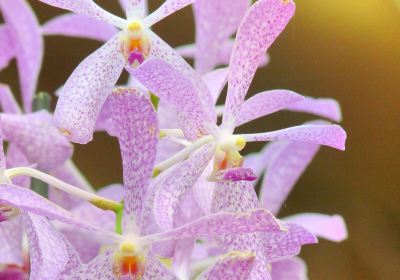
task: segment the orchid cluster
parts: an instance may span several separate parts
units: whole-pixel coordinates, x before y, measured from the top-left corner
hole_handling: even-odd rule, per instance
[[[266,52],[295,14],[294,0],[167,0],[152,13],[148,13],[147,0],[119,0],[126,13],[126,19],[107,12],[92,0],[38,0],[49,5],[70,11],[41,25],[26,0],[0,0],[0,9],[4,22],[0,27],[0,71],[15,57],[19,74],[22,109],[7,84],[0,84],[0,249],[0,279],[105,279],[275,279],[307,279],[306,265],[298,256],[303,245],[316,243],[319,237],[339,243],[348,236],[342,216],[305,213],[280,219],[276,217],[294,185],[322,145],[344,150],[346,135],[341,126],[331,123],[341,121],[340,107],[334,99],[306,97],[289,90],[268,90],[245,99],[257,69],[268,64],[269,58]],[[83,60],[55,94],[58,98],[54,114],[50,110],[48,95],[36,91],[43,58],[45,37],[56,35],[85,38],[104,42],[103,46]],[[92,140],[94,132],[105,132],[118,139],[122,159],[123,183],[94,189],[72,162],[73,143],[85,144]],[[150,27],[192,3],[195,25],[195,44],[172,48],[152,31]],[[270,132],[247,134],[235,133],[236,127],[280,110],[309,113],[322,118],[305,124]],[[244,155],[246,143],[256,141],[271,142],[259,153]],[[115,85],[124,69],[130,74],[127,85]],[[225,103],[216,105],[226,85],[227,91]],[[184,58],[193,59],[193,67]],[[259,183],[261,187],[258,195],[255,187]]]

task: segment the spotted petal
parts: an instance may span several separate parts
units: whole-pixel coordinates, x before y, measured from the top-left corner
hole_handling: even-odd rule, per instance
[[[212,267],[201,274],[196,280],[214,280],[221,279],[219,280],[244,279],[249,279],[251,272],[256,260],[254,253],[248,252],[233,251],[220,258],[216,264]]]
[[[295,280],[306,280],[308,279],[307,274],[307,268],[305,262],[301,259],[297,257],[293,257],[293,258],[283,260],[276,262],[275,261],[272,265],[272,278],[275,280],[288,280],[286,279]]]
[[[278,111],[286,108],[292,104],[302,101],[304,98],[300,95],[292,91],[286,90],[273,90],[260,93],[253,96],[244,102],[241,107],[240,111],[236,119],[236,127],[256,119]]]
[[[309,113],[324,117],[333,121],[339,122],[342,120],[342,116],[340,107],[339,103],[335,100],[330,98],[319,98],[305,97],[305,100],[290,105],[287,109],[291,111]]]
[[[230,72],[227,96],[223,119],[223,125],[229,129],[233,128],[235,121],[255,73],[261,62],[264,54],[271,45],[283,30],[294,14],[295,9],[295,5],[292,0],[288,1],[276,0],[259,0],[248,11],[239,27],[229,66]]]
[[[178,278],[162,264],[161,263],[157,257],[151,252],[147,255],[147,260],[144,274],[142,279],[145,280],[159,279],[160,280],[178,280]]]
[[[202,79],[209,89],[210,92],[213,97],[214,103],[216,104],[219,97],[228,80],[229,69],[227,68],[220,68],[216,70],[215,70],[204,75]]]
[[[22,221],[20,217],[17,217],[10,220],[1,222],[0,225],[0,244],[2,244],[0,247],[0,263],[5,264],[10,264],[23,265],[23,251],[22,244],[23,230],[23,226]]]
[[[280,142],[280,147],[276,149],[276,153],[272,154],[268,164],[263,166],[268,168],[264,177],[260,193],[260,199],[263,206],[271,211],[272,213],[277,214],[289,194],[299,178],[310,163],[318,151],[320,146],[312,143],[296,142]]]
[[[47,111],[40,111],[35,113],[23,115],[3,114],[1,115],[2,121],[2,130],[5,139],[13,143],[27,157],[31,164],[37,164],[39,168],[49,170],[62,164],[72,155],[73,149],[72,145],[58,132],[54,125],[52,116]]]
[[[15,55],[14,44],[12,36],[10,34],[9,28],[5,25],[0,25],[0,51],[1,49],[0,56],[0,70],[1,70],[6,67],[7,67],[10,61]]]
[[[219,54],[222,43],[228,40],[231,35],[235,33],[250,4],[250,0],[238,0],[234,1],[228,0],[221,0],[217,1],[211,0],[198,0],[194,2],[193,7],[195,19],[196,33],[196,43],[195,68],[202,76],[216,67],[219,59]]]
[[[147,14],[147,0],[125,0],[125,5],[126,13],[128,20],[134,19],[137,18],[142,18],[146,16]]]
[[[302,214],[299,214],[285,218],[285,221],[291,223],[299,225],[305,228],[314,234],[325,239],[336,242],[340,242],[346,239],[348,236],[346,225],[342,216],[338,215],[328,215],[313,213],[306,213]]]
[[[35,93],[43,55],[43,41],[39,24],[37,19],[33,12],[25,0],[4,0],[0,2],[0,7],[7,26],[13,39],[13,44],[17,60],[22,96],[24,110],[27,112],[31,112],[32,100],[33,96]]]
[[[33,280],[50,279],[59,279],[64,269],[64,266],[67,262],[69,257],[66,246],[62,237],[46,218],[40,216],[32,213],[25,213],[24,218],[25,226],[27,233],[30,250],[30,275],[29,279]]]
[[[168,16],[191,4],[197,0],[166,0],[159,8],[144,19],[143,22],[145,26],[149,27],[153,25]]]
[[[143,207],[142,203],[150,180],[155,160],[157,140],[159,135],[158,128],[157,116],[153,106],[148,98],[139,92],[133,89],[125,89],[121,88],[116,90],[110,98],[111,102],[114,135],[118,138],[120,146],[123,165],[124,185],[125,194],[124,197],[124,220],[128,222],[136,220],[137,223]],[[125,223],[125,227],[130,226]]]
[[[57,104],[54,117],[57,126],[71,141],[83,144],[91,141],[97,118],[104,103],[110,94],[122,71],[125,64],[125,61],[119,49],[119,35],[116,35],[99,49],[83,60],[71,75],[64,86]]]
[[[44,24],[43,29],[43,33],[48,36],[51,35],[59,35],[73,37],[78,37],[96,40],[104,42],[112,38],[119,30],[114,27],[104,22],[88,16],[71,13],[67,13],[53,18]]]
[[[104,21],[112,25],[122,28],[125,26],[125,20],[114,15],[106,11],[99,6],[92,0],[81,0],[77,1],[65,0],[38,0],[49,5],[74,12],[75,13],[95,18],[99,20]]]
[[[329,146],[341,150],[345,150],[346,133],[340,126],[336,125],[308,125],[296,126],[280,130],[269,132],[264,133],[248,134],[241,134],[248,142],[263,141],[273,141],[282,140],[299,141]]]
[[[0,83],[0,106],[3,112],[13,114],[20,114],[21,110],[14,96],[9,87],[9,86]]]

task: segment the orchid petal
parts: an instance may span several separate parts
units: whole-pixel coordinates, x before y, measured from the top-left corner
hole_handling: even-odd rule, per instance
[[[196,49],[196,45],[194,44],[186,44],[188,45],[183,45],[175,48],[176,52],[183,57],[193,59],[195,55]]]
[[[147,14],[147,0],[125,0],[126,13],[128,20],[145,17]]]
[[[13,114],[21,114],[21,110],[11,90],[8,85],[2,84],[0,82],[0,105],[1,107],[3,112]]]
[[[265,116],[286,108],[292,104],[305,100],[302,96],[292,91],[286,90],[273,90],[260,93],[253,96],[244,102],[241,107],[240,111],[236,119],[235,125],[239,126],[261,117]]]
[[[28,273],[24,271],[22,270],[24,269],[13,267],[6,267],[0,271],[0,279],[7,280],[24,280],[28,279]]]
[[[168,230],[174,228],[174,216],[178,211],[184,197],[201,175],[213,156],[214,152],[213,144],[210,143],[199,150],[183,162],[169,170],[167,170],[163,176],[163,180],[160,179],[154,202],[154,215],[159,226],[164,230]]]
[[[336,100],[329,98],[319,98],[305,97],[305,100],[296,103],[291,105],[286,109],[291,111],[300,112],[304,112],[314,114],[319,116],[324,117],[333,121],[340,122],[342,118],[341,110],[339,104]]]
[[[230,72],[227,97],[223,118],[223,126],[232,129],[235,123],[235,119],[239,113],[240,109],[255,73],[261,62],[263,55],[283,30],[294,14],[295,9],[295,5],[293,1],[271,0],[259,0],[248,11],[239,27],[237,34],[235,43],[230,62]]]
[[[215,174],[216,180],[228,181],[232,182],[243,181],[253,181],[257,179],[257,177],[252,170],[253,169],[241,167],[236,167],[238,168],[231,168],[219,171]]]
[[[143,206],[142,202],[149,184],[156,155],[156,147],[159,134],[158,129],[157,115],[149,99],[140,93],[133,89],[125,89],[121,88],[116,90],[110,98],[112,105],[113,130],[119,141],[123,165],[124,185],[125,194],[124,197],[124,220],[128,223],[140,217]],[[129,225],[125,223],[125,228]]]
[[[0,184],[1,193],[0,194],[0,199],[1,203],[22,209],[22,210],[46,217],[50,219],[55,219],[64,223],[74,225],[82,229],[98,233],[114,238],[114,234],[110,233],[109,232],[78,219],[70,213],[57,205],[49,201],[32,191],[28,189],[13,185]]]
[[[271,155],[268,165],[263,165],[268,168],[264,177],[260,193],[260,198],[262,205],[276,215],[286,199],[297,181],[310,163],[318,151],[320,146],[312,143],[296,142],[280,142],[280,146],[275,153]]]
[[[164,240],[199,237],[214,237],[232,234],[239,234],[255,232],[278,232],[283,230],[282,226],[274,217],[274,216],[264,209],[258,209],[252,211],[237,213],[222,212],[205,216],[185,225],[169,231],[143,237],[144,242],[152,242]]]
[[[295,224],[289,223],[284,224],[288,231],[274,234],[264,234],[264,250],[270,262],[273,262],[288,258],[299,254],[302,246],[308,244],[313,244],[318,243],[316,236],[304,228]]]
[[[285,218],[285,222],[296,224],[301,226],[305,228],[314,234],[325,239],[336,242],[340,242],[347,239],[348,235],[346,225],[344,220],[342,216],[338,215],[327,215],[315,213],[305,213],[303,214],[299,214]]]
[[[9,143],[6,154],[6,166],[9,168],[17,167],[30,166],[29,161],[24,154],[15,144],[11,143]],[[29,188],[31,183],[31,178],[27,176],[19,176],[17,177],[16,177],[11,180],[12,184],[22,187]]]
[[[63,9],[71,11],[75,13],[91,17],[108,23],[117,27],[122,28],[125,26],[126,22],[125,20],[110,13],[103,9],[99,6],[92,0],[81,0],[77,1],[65,0],[38,0],[49,5]]]
[[[216,104],[219,97],[228,80],[229,68],[219,68],[219,69],[212,71],[202,77],[203,81],[207,86],[212,96],[213,96],[214,104]]]
[[[2,129],[4,138],[17,146],[19,150],[21,150],[31,163],[35,163],[38,164],[38,168],[49,170],[62,164],[72,155],[73,149],[72,145],[58,132],[54,125],[52,116],[47,111],[40,111],[35,113],[23,115],[2,114]]]
[[[160,7],[144,19],[143,22],[145,26],[149,27],[153,25],[166,17],[191,4],[197,0],[166,0]]]
[[[54,117],[57,126],[71,141],[83,144],[91,141],[97,118],[103,105],[107,98],[112,92],[112,90],[120,75],[125,64],[125,61],[119,49],[119,35],[117,34],[100,48],[81,62],[68,79],[64,86],[57,104]]]
[[[10,28],[5,25],[0,25],[0,51],[1,49],[0,58],[0,70],[1,70],[8,66],[9,63],[11,59],[15,56],[15,52],[13,39],[10,33],[9,29]]]
[[[255,263],[256,259],[254,253],[248,252],[233,251],[221,257],[215,265],[201,274],[196,280],[220,280],[243,279],[249,279],[250,275]]]
[[[96,40],[103,42],[107,41],[113,37],[118,31],[115,27],[91,17],[86,16],[72,13],[67,13],[53,18],[44,24],[43,29],[43,33],[48,36],[51,35],[57,35],[73,37],[78,37]]]
[[[6,221],[0,222],[0,263],[5,264],[10,264],[23,265],[23,261],[22,257],[23,251],[22,247],[23,227],[22,221],[20,217],[16,217]]]
[[[6,162],[5,157],[3,145],[3,140],[2,125],[2,121],[0,116],[0,125],[1,123],[0,130],[0,178],[2,178],[3,177],[6,166]]]
[[[312,143],[316,144],[329,146],[341,150],[345,150],[346,132],[340,126],[336,125],[301,125],[275,131],[263,133],[249,134],[242,134],[241,136],[245,138],[245,140],[249,142],[262,141],[273,141],[282,140],[299,141]]]
[[[26,213],[24,216],[25,227],[27,232],[30,251],[30,275],[29,279],[33,280],[50,279],[59,279],[64,269],[64,265],[68,260],[68,254],[64,240],[61,236],[46,218],[30,213]]]
[[[276,262],[275,261],[272,265],[272,272],[271,272],[273,280],[288,280],[286,279],[295,280],[306,280],[308,279],[307,274],[307,268],[305,262],[301,259],[297,257],[293,257],[293,258],[283,260]]]
[[[228,40],[231,35],[235,33],[250,4],[250,0],[238,0],[234,1],[228,0],[221,0],[217,1],[209,0],[196,0],[193,5],[196,29],[196,42],[195,65],[195,69],[202,75],[214,69],[218,62],[218,57],[221,45],[220,43]]]
[[[2,13],[11,35],[13,36],[15,52],[17,59],[18,68],[22,94],[23,105],[25,112],[31,112],[32,104],[32,99],[35,93],[39,74],[41,67],[43,55],[43,40],[40,27],[37,18],[25,0],[4,0],[0,2],[0,6]]]
[[[138,69],[133,72],[133,75],[152,92],[169,104],[177,111],[182,129],[188,139],[195,139],[200,136],[208,134],[207,131],[209,124],[215,123],[209,116],[201,100],[197,89],[190,80],[177,70],[162,60],[158,59],[149,59],[141,65]]]
[[[160,280],[178,280],[178,278],[161,263],[155,255],[151,252],[150,251],[147,257],[146,265],[142,280],[151,280],[155,279]]]

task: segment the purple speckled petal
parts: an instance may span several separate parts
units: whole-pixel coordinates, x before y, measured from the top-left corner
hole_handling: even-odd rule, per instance
[[[249,122],[256,119],[278,111],[286,108],[290,105],[297,102],[304,100],[302,96],[292,91],[286,90],[273,90],[260,93],[253,96],[244,102],[241,107],[240,111],[236,119],[235,125],[238,126]]]
[[[342,216],[338,215],[327,215],[315,213],[304,213],[284,218],[285,222],[296,224],[301,226],[305,228],[317,236],[324,238],[328,240],[336,242],[340,242],[347,239],[348,235],[346,225],[344,220]]]
[[[206,135],[208,125],[213,124],[213,120],[209,117],[205,108],[201,101],[199,94],[199,89],[196,88],[189,78],[185,77],[184,74],[175,69],[165,61],[158,59],[149,59],[136,70],[132,74],[151,91],[173,107],[177,111],[182,129],[188,139],[195,139],[202,135]]]
[[[23,188],[13,185],[1,184],[0,187],[1,190],[0,195],[0,202],[4,204],[19,208],[25,211],[46,217],[50,219],[55,219],[67,224],[74,225],[82,229],[100,233],[111,238],[114,238],[114,234],[83,221],[62,208],[39,195],[29,189]]]
[[[73,148],[69,141],[58,132],[53,123],[53,118],[47,111],[39,111],[39,112],[23,115],[1,114],[3,135],[5,139],[17,146],[19,150],[23,152],[30,162],[30,164],[37,164],[39,169],[50,170],[64,163],[72,154]]]
[[[59,279],[64,269],[64,265],[67,263],[69,255],[63,238],[46,218],[30,213],[23,213],[25,228],[27,233],[30,250],[30,280],[55,279]]]
[[[318,151],[320,146],[312,143],[296,142],[278,142],[280,146],[275,148],[276,153],[272,154],[268,163],[263,165],[267,170],[263,180],[260,192],[260,200],[263,206],[276,215],[297,181],[310,163]]]
[[[71,13],[67,13],[53,18],[47,22],[43,26],[43,31],[44,35],[57,35],[73,37],[78,37],[96,40],[104,42],[112,38],[119,30],[111,25],[104,22],[88,16]]]
[[[6,164],[7,168],[30,166],[29,161],[21,150],[19,150],[17,146],[12,143],[11,142],[8,146],[6,154]],[[31,179],[29,176],[19,176],[17,177],[16,177],[11,180],[13,184],[22,187],[28,188],[30,187]]]
[[[125,20],[110,13],[106,11],[99,6],[92,0],[77,0],[73,1],[69,0],[38,0],[49,5],[63,9],[71,11],[78,14],[89,16],[108,23],[118,27],[122,27],[126,24]]]
[[[103,252],[90,262],[87,264],[83,264],[78,268],[74,270],[69,273],[68,277],[64,277],[63,280],[90,280],[88,279],[115,280],[113,270],[113,255],[116,248],[112,247],[111,248],[107,248],[103,250]]]
[[[225,181],[235,182],[244,180],[245,181],[253,181],[257,179],[257,177],[252,170],[253,169],[247,168],[239,167],[237,168],[232,168],[220,171],[215,174],[215,176],[218,181],[220,180]]]
[[[8,27],[4,25],[0,25],[0,51],[1,49],[0,56],[0,70],[5,69],[3,68],[7,67],[11,59],[15,56],[15,52],[13,39],[9,32],[10,32]]]
[[[160,7],[148,16],[143,20],[144,25],[149,27],[153,25],[168,16],[191,4],[197,0],[166,0]]]
[[[301,259],[297,257],[292,257],[294,258],[287,259],[272,263],[272,272],[271,272],[273,280],[306,280],[308,279],[307,274],[307,268],[305,262]]]
[[[221,68],[210,72],[203,76],[203,81],[207,86],[210,92],[213,97],[214,103],[216,104],[219,97],[228,80],[229,68]]]
[[[284,29],[294,14],[295,9],[295,5],[293,1],[271,0],[259,0],[248,11],[239,27],[229,66],[230,70],[228,89],[223,118],[223,126],[232,129],[235,123],[235,119],[239,113],[240,109],[256,71],[260,64],[264,54],[266,51]]]
[[[305,97],[305,100],[296,103],[291,105],[285,109],[292,111],[298,112],[302,112],[314,114],[331,120],[336,122],[340,122],[342,120],[342,116],[340,107],[339,102],[335,100],[330,98],[319,98]]]
[[[317,237],[313,234],[304,228],[295,224],[289,223],[285,223],[285,227],[288,228],[286,232],[277,233],[264,235],[264,242],[263,244],[264,250],[268,258],[269,262],[272,262],[288,258],[299,254],[302,246],[308,244],[313,244],[318,243]]]
[[[16,218],[6,221],[0,222],[0,264],[10,264],[23,265],[23,253],[22,242],[23,226],[22,222],[21,217],[14,217]]]
[[[248,252],[233,251],[221,257],[216,264],[202,273],[196,280],[234,280],[249,279],[252,270],[256,261],[256,257],[254,253]]]
[[[146,242],[154,242],[163,240],[187,238],[198,237],[216,237],[231,234],[239,234],[257,232],[278,232],[283,230],[282,226],[271,213],[264,209],[257,209],[257,210],[235,213],[222,212],[205,216],[185,225],[169,231],[143,237]]]
[[[124,4],[120,3],[126,8],[126,13],[128,20],[133,20],[137,18],[142,18],[146,16],[147,14],[147,0],[127,0],[123,1],[125,2]]]
[[[143,200],[151,177],[156,155],[156,147],[159,134],[157,116],[153,106],[148,98],[141,93],[133,89],[120,88],[115,90],[110,98],[112,110],[113,129],[115,134],[119,141],[121,151],[123,166],[124,188],[125,192],[124,197],[124,227],[128,229],[131,222],[137,227],[143,206]]]
[[[147,257],[146,261],[146,265],[142,280],[151,280],[155,279],[160,280],[178,280],[178,278],[162,264],[156,256],[150,251]]]
[[[222,44],[220,43],[227,41],[231,35],[235,33],[250,4],[250,0],[238,0],[234,1],[228,0],[221,0],[217,1],[213,0],[197,0],[193,5],[195,19],[196,33],[196,42],[195,69],[202,75],[203,75],[214,69],[218,62],[219,58],[219,52]]]
[[[164,230],[168,230],[174,228],[174,216],[179,209],[184,197],[196,182],[201,175],[213,156],[214,154],[213,142],[203,147],[183,162],[166,171],[165,174],[161,174],[162,178],[157,186],[157,190],[154,202],[154,215],[159,226]]]
[[[269,132],[264,133],[248,134],[241,134],[248,142],[263,141],[272,141],[283,140],[298,141],[312,143],[316,144],[329,146],[341,150],[345,150],[346,132],[340,126],[336,125],[315,125],[311,124],[307,125],[296,126],[280,130]]]
[[[3,112],[13,114],[20,114],[21,110],[9,86],[0,83],[0,106]],[[1,45],[0,48],[1,50]]]
[[[93,188],[92,188],[71,160],[70,160],[62,165],[56,168],[51,170],[50,175],[51,175],[65,182],[74,186],[82,189],[89,192],[94,192]],[[70,195],[54,187],[50,187],[49,190],[48,198],[53,202],[68,210],[81,204],[83,202],[80,199]]]
[[[116,35],[100,48],[81,62],[71,75],[65,84],[58,100],[54,118],[57,126],[71,141],[83,144],[91,141],[97,118],[103,105],[107,98],[111,93],[123,69],[125,62],[119,48],[119,35]]]
[[[35,93],[39,74],[41,67],[43,55],[43,40],[40,27],[37,18],[25,0],[4,0],[0,2],[0,7],[7,26],[13,39],[13,44],[17,60],[23,103],[25,112],[31,112],[32,100]]]

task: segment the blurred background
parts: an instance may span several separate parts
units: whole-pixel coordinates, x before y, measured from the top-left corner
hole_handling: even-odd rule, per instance
[[[287,88],[312,97],[332,97],[340,102],[343,113],[343,126],[348,133],[347,150],[342,152],[324,147],[303,176],[290,196],[281,214],[284,216],[300,212],[317,212],[344,215],[349,229],[349,239],[341,244],[336,244],[322,240],[315,246],[303,247],[302,255],[308,264],[310,279],[399,279],[400,271],[400,112],[400,1],[396,0],[314,0],[298,1],[296,15],[284,32],[270,49],[271,61],[268,66],[259,70],[252,85],[249,96],[268,89]],[[52,92],[65,82],[69,75],[82,59],[99,47],[100,43],[88,40],[57,37],[48,37],[45,41],[46,51],[38,89]],[[116,140],[102,133],[98,133],[90,144],[83,146],[75,145],[74,160],[93,185],[99,187],[122,180],[120,157]],[[153,29],[174,47],[194,42],[193,17],[190,6],[157,24]],[[241,131],[265,131],[299,124],[313,118],[303,114],[283,112],[263,118],[243,127]],[[42,23],[64,12],[36,1],[29,1]],[[19,92],[15,60],[6,70],[0,73],[0,82],[10,84],[15,93]],[[123,15],[116,0],[98,0],[99,5],[119,15]],[[263,144],[248,145],[248,152],[259,150]],[[150,9],[154,10],[162,1],[150,0]],[[121,83],[128,78],[124,74]]]

